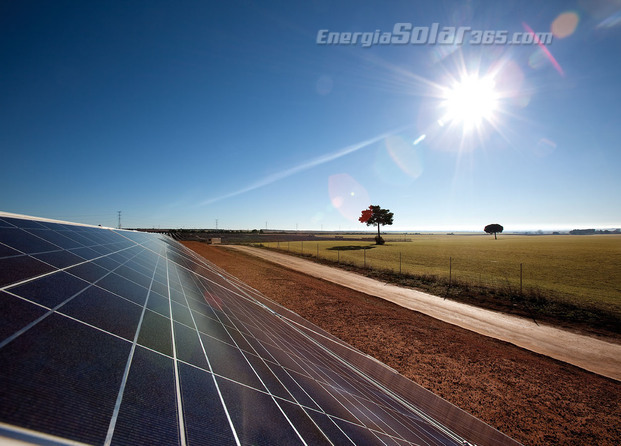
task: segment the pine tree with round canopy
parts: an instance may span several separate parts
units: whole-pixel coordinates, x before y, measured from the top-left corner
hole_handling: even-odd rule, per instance
[[[498,224],[490,224],[486,226],[485,225],[484,231],[489,234],[494,234],[495,239],[497,239],[496,233],[502,233],[504,229],[502,225]]]

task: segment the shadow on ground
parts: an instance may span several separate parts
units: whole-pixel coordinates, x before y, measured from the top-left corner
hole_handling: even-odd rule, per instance
[[[376,247],[374,246],[363,246],[353,245],[350,245],[346,246],[339,246],[327,248],[327,250],[347,251],[352,250],[352,251],[357,250],[363,250],[372,249]]]

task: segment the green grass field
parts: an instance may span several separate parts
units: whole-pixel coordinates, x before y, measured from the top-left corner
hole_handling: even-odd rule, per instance
[[[591,235],[587,236],[565,235],[534,236],[502,235],[496,240],[488,235],[388,235],[384,246],[354,240],[263,243],[264,246],[326,259],[381,270],[387,270],[406,274],[435,276],[441,279],[448,279],[450,274],[452,280],[490,288],[509,288],[520,291],[520,263],[522,267],[522,287],[525,292],[536,290],[548,296],[585,306],[598,308],[621,314],[621,235]]]

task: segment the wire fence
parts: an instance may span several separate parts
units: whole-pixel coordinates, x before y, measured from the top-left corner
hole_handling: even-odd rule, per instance
[[[286,241],[260,244],[261,246],[324,261],[366,269],[389,272],[405,276],[414,276],[432,278],[447,282],[449,286],[458,283],[498,289],[510,289],[516,292],[523,293],[527,287],[532,289],[536,287],[535,279],[522,262],[494,264],[498,261],[474,262],[473,260],[450,256],[430,264],[413,255],[399,251],[393,251],[388,255],[379,255],[374,253],[371,246],[320,247],[320,243],[308,241]]]
[[[618,303],[619,277],[618,262],[606,262],[612,258],[608,253],[581,248],[562,253],[529,249],[511,253],[498,251],[464,250],[452,253],[445,245],[409,247],[405,245],[399,246],[395,243],[380,249],[373,245],[354,240],[333,242],[297,241],[264,242],[258,245],[336,265],[342,265],[369,270],[369,275],[379,280],[422,289],[435,295],[455,298],[501,310],[509,310],[528,318],[577,323],[619,333],[621,314]]]

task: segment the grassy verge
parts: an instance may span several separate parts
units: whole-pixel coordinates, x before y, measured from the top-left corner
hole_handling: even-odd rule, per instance
[[[593,334],[621,340],[621,313],[615,309],[595,305],[588,301],[581,301],[551,290],[534,287],[520,288],[508,281],[501,285],[491,286],[467,280],[444,277],[432,274],[401,273],[388,269],[361,266],[346,260],[335,261],[307,254],[269,247],[269,249],[304,258],[326,265],[337,267],[388,283],[419,290],[445,298],[530,319],[538,323],[545,323],[588,334]],[[262,243],[253,245],[266,248]]]

